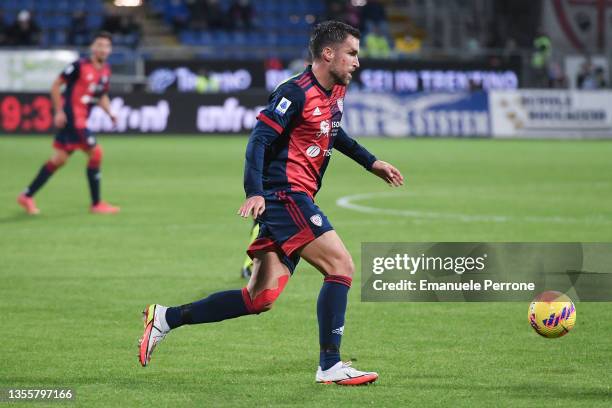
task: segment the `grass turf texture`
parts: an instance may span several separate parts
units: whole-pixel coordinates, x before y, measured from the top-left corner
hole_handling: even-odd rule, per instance
[[[342,357],[354,360],[356,368],[379,371],[381,378],[374,386],[355,388],[315,385],[314,375],[318,360],[316,300],[322,277],[303,261],[272,312],[216,324],[186,327],[171,333],[155,352],[151,365],[143,370],[137,362],[137,341],[142,331],[140,311],[149,301],[170,305],[193,301],[218,290],[244,286],[238,276],[251,223],[234,215],[243,198],[242,177],[245,138],[101,138],[105,152],[102,189],[104,199],[123,207],[119,216],[89,216],[84,156],[78,152],[36,197],[43,214],[37,217],[27,217],[14,201],[50,154],[49,139],[25,137],[0,138],[0,312],[4,334],[0,363],[0,387],[73,387],[79,406],[287,406],[291,405],[348,406],[610,406],[609,363],[612,359],[611,303],[577,303],[577,324],[572,334],[557,340],[542,339],[527,324],[527,303],[359,303],[359,275],[351,291]],[[510,217],[503,221],[368,214],[337,207],[335,203],[340,196],[392,190],[336,152],[317,201],[345,241],[358,266],[361,241],[612,241],[612,142],[453,140],[363,140],[364,144],[381,158],[397,165],[407,177],[405,195],[360,201],[363,205],[454,214],[490,214]],[[522,220],[524,215],[558,218]]]

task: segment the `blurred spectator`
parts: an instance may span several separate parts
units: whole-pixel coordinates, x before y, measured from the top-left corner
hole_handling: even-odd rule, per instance
[[[118,31],[113,35],[113,42],[118,44],[123,45],[134,48],[138,46],[140,39],[141,33],[141,29],[140,25],[136,23],[133,16],[129,15],[123,15],[119,21]]]
[[[515,39],[511,37],[508,37],[505,43],[503,48],[502,55],[503,59],[508,62],[509,61],[520,54],[517,43]]]
[[[213,29],[225,29],[228,25],[226,15],[219,2],[219,0],[206,0],[206,21],[208,28]]]
[[[545,33],[541,32],[534,40],[533,45],[534,49],[532,54],[531,63],[534,76],[534,86],[539,87],[547,87],[549,83],[548,67],[552,53],[552,43],[549,37]]]
[[[27,10],[21,10],[18,14],[17,19],[14,24],[10,26],[6,32],[7,43],[10,45],[21,46],[25,46],[40,45],[40,29],[32,18],[31,13]]]
[[[86,14],[82,11],[75,11],[72,16],[70,27],[68,34],[68,42],[70,45],[81,46],[88,45],[90,38],[90,31],[87,25]]]
[[[101,29],[110,33],[114,33],[118,31],[119,29],[119,16],[115,14],[106,14],[104,18],[104,21]]]
[[[396,38],[395,41],[395,52],[402,54],[415,54],[420,52],[422,47],[422,41],[420,38],[407,34]]]
[[[604,67],[597,67],[595,70],[595,78],[596,84],[598,89],[603,89],[607,88],[607,81],[605,76],[605,72],[603,68]]]
[[[381,33],[389,39],[391,39],[386,10],[379,0],[369,0],[361,9],[361,29],[366,32],[370,32],[373,28],[373,26],[377,26]]]
[[[253,8],[249,0],[234,0],[229,9],[229,20],[232,28],[237,29],[242,29],[249,30],[253,28],[253,24],[254,12]]]
[[[7,44],[6,32],[8,28],[6,25],[4,18],[4,13],[2,9],[0,9],[0,46],[7,45],[6,42]]]
[[[326,0],[326,13],[325,20],[335,20],[345,22],[346,13],[347,5],[346,1],[340,0]]]
[[[482,54],[482,47],[480,42],[476,35],[467,38],[466,44],[466,48],[467,52],[473,55],[478,55]]]
[[[534,50],[532,56],[532,66],[539,69],[546,66],[552,54],[552,43],[549,37],[544,33],[540,33],[534,40],[533,47],[534,45]]]
[[[173,26],[174,30],[177,32],[181,31],[187,28],[190,18],[190,14],[188,9],[185,3],[181,0],[168,0],[166,4],[164,11],[164,17],[166,22]]]
[[[576,77],[576,84],[579,89],[591,90],[596,89],[603,89],[607,87],[607,82],[605,76],[605,70],[601,66],[595,67],[590,58],[587,58],[581,66],[580,70]]]
[[[136,47],[140,41],[141,31],[140,25],[135,22],[133,16],[129,15],[122,15],[108,14],[105,19],[102,29],[112,34],[114,44],[119,46]]]
[[[579,89],[596,89],[596,84],[595,77],[592,63],[590,59],[587,59],[581,66],[580,70],[576,77],[576,84]]]
[[[352,2],[349,2],[346,7],[344,17],[344,22],[352,26],[357,28],[361,26],[361,7],[352,6]]]
[[[386,37],[382,34],[378,26],[375,24],[365,37],[365,46],[366,56],[372,58],[389,58],[391,54],[391,50],[388,42]]]
[[[361,7],[352,6],[351,2],[344,0],[325,0],[326,12],[321,21],[332,20],[341,21],[355,27],[361,27]]]
[[[207,19],[206,0],[186,0],[186,5],[188,9],[190,15],[189,22],[189,28],[199,30],[207,28]]]
[[[558,88],[563,89],[567,88],[568,83],[567,82],[567,78],[564,71],[561,65],[556,61],[552,61],[549,65],[549,88]]]

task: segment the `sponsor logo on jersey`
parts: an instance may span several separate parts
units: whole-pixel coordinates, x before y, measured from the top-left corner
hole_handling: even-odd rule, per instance
[[[313,116],[320,116],[322,114],[319,108],[320,107],[316,107],[313,112]]]
[[[310,217],[310,221],[315,225],[319,227],[323,226],[322,225],[322,218],[320,214],[316,214]]]
[[[319,146],[315,145],[312,145],[307,148],[306,153],[308,156],[313,158],[318,156],[320,154],[321,150]]]
[[[281,116],[285,114],[292,103],[292,102],[284,97],[283,97],[276,107],[275,112]]]

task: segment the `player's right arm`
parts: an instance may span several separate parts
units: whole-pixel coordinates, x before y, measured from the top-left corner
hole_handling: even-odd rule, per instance
[[[305,98],[304,91],[297,85],[292,82],[288,82],[278,87],[270,96],[268,105],[258,116],[258,121],[250,135],[245,154],[244,185],[246,200],[237,212],[243,217],[249,217],[251,213],[255,219],[265,211],[265,202],[263,196],[263,176],[264,158],[266,150],[284,131],[293,119],[300,116],[303,108]]]
[[[55,114],[54,115],[54,123],[57,128],[63,128],[66,124],[67,119],[62,105],[61,91],[61,87],[63,83],[62,77],[57,77],[54,81],[51,88],[51,98]]]
[[[61,92],[61,86],[70,81],[74,81],[78,78],[79,70],[79,60],[66,67],[58,77],[54,81],[51,88],[51,98],[54,110],[54,123],[57,128],[62,128],[66,125],[67,119],[63,107]]]

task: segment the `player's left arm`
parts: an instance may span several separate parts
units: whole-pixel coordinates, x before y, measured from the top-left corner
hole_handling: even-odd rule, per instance
[[[354,139],[349,136],[342,128],[339,128],[334,144],[334,148],[355,161],[360,164],[369,171],[376,175],[392,186],[402,186],[404,180],[400,171],[392,165],[384,161],[378,159]]]
[[[100,98],[98,104],[103,110],[111,119],[114,125],[115,123],[115,126],[117,121],[116,117],[112,112],[110,106],[110,99],[107,93],[104,93]]]

